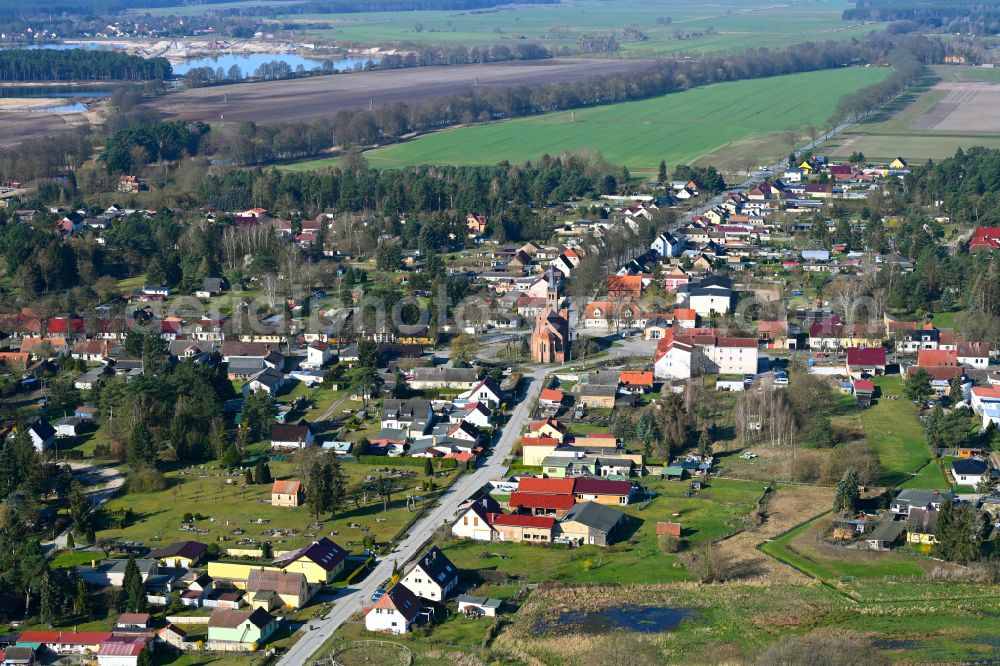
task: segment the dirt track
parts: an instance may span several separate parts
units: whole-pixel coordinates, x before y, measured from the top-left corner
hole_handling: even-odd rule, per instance
[[[593,76],[626,72],[649,65],[651,60],[594,59],[573,58],[477,65],[441,66],[320,76],[296,80],[238,84],[187,90],[157,98],[150,105],[172,118],[216,122],[223,114],[226,121],[247,122],[301,121],[328,115],[340,110],[365,108],[397,101],[415,102],[468,90],[478,87],[499,87],[512,85],[578,81]]]
[[[757,580],[771,582],[800,582],[810,579],[793,568],[756,549],[758,545],[785,532],[800,523],[806,518],[817,515],[832,502],[833,490],[826,488],[803,486],[798,487],[781,486],[766,506],[767,519],[761,526],[742,532],[731,538],[719,542],[715,547],[732,570],[741,572],[741,580]]]

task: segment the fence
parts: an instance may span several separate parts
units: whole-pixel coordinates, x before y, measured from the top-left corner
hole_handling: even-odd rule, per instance
[[[344,666],[339,662],[335,660],[337,655],[350,650],[370,648],[393,649],[398,651],[400,658],[396,663],[400,666],[410,666],[413,662],[414,656],[412,651],[406,646],[400,643],[378,640],[365,640],[363,641],[349,641],[335,647],[330,657],[319,661],[311,662],[311,666]],[[381,664],[381,666],[396,666],[393,664]]]
[[[210,616],[166,616],[165,619],[168,623],[183,625],[197,625],[208,624],[210,620]]]

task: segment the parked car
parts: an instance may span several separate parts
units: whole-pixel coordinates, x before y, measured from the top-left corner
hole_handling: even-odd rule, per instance
[[[382,589],[378,589],[372,594],[371,599],[374,602],[376,602],[382,597],[386,594],[386,590]]]

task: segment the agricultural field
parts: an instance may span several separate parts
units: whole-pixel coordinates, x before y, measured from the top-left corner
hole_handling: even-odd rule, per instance
[[[748,48],[778,48],[801,42],[851,39],[880,28],[874,24],[860,25],[841,21],[841,14],[848,4],[842,0],[832,0],[751,7],[738,0],[725,0],[707,5],[671,0],[612,2],[605,0],[569,0],[553,5],[512,5],[477,11],[435,11],[289,15],[283,17],[285,23],[327,21],[330,27],[305,33],[306,37],[360,45],[400,42],[478,46],[516,43],[520,41],[537,42],[551,49],[576,48],[580,37],[589,34],[606,34],[613,30],[619,33],[626,25],[636,25],[647,38],[640,41],[622,41],[617,57],[672,57],[685,54],[725,54]]]
[[[713,480],[702,490],[688,498],[688,481],[657,481],[647,479],[643,485],[659,494],[646,506],[635,504],[621,508],[633,517],[623,539],[610,547],[584,546],[572,549],[557,545],[549,547],[517,543],[486,543],[474,541],[446,541],[441,547],[458,567],[466,569],[488,569],[532,582],[544,580],[597,584],[614,583],[631,584],[682,581],[691,579],[681,555],[662,553],[655,531],[657,521],[681,521],[687,550],[717,540],[742,527],[744,517],[752,511],[766,484],[756,482]],[[655,567],[646,566],[651,562],[657,562]]]
[[[879,482],[887,486],[897,486],[908,480],[911,474],[918,472],[931,460],[931,454],[913,403],[903,396],[900,377],[878,377],[873,382],[880,390],[880,394],[872,406],[861,413],[861,418],[871,451],[879,458],[882,474]]]
[[[654,173],[661,158],[671,165],[682,163],[703,163],[741,171],[780,157],[790,147],[780,132],[789,127],[800,128],[803,138],[808,124],[822,126],[840,97],[883,79],[890,71],[882,68],[849,68],[717,84],[639,101],[446,130],[365,153],[372,166],[391,168],[423,163],[442,164],[493,164],[502,160],[519,163],[567,151],[600,151],[611,163],[622,164],[639,173]],[[333,160],[316,160],[291,166],[296,169],[310,169],[331,165]]]
[[[847,130],[829,144],[831,156],[842,159],[857,151],[862,152],[868,161],[879,162],[902,156],[913,164],[952,156],[957,149],[980,145],[995,148],[1000,146],[1000,71],[970,67],[938,66],[923,84],[912,88],[867,120]]]
[[[292,122],[330,116],[341,110],[367,109],[401,101],[414,103],[473,90],[475,86],[507,86],[573,82],[594,76],[622,74],[648,66],[652,60],[614,60],[591,58],[554,58],[543,60],[445,66],[433,66],[393,70],[348,73],[286,80],[262,81],[186,89],[149,100],[148,105],[172,119],[218,122],[223,115],[226,122]]]
[[[392,479],[395,490],[385,512],[382,503],[373,496],[359,506],[351,502],[332,520],[325,521],[320,528],[311,527],[313,518],[307,507],[290,508],[272,507],[270,503],[271,485],[252,485],[243,487],[243,476],[228,476],[215,465],[167,471],[168,486],[165,490],[145,493],[132,493],[108,503],[107,511],[131,508],[136,514],[133,522],[124,529],[100,529],[97,538],[138,541],[150,546],[188,539],[219,543],[223,547],[240,547],[236,542],[243,537],[270,541],[274,550],[290,550],[321,536],[328,536],[349,550],[358,551],[367,529],[381,545],[392,540],[458,476],[456,472],[440,475],[436,480],[438,490],[431,492],[417,489],[424,479],[421,467],[400,468],[407,476]],[[376,475],[381,467],[356,463],[344,463],[350,497],[368,475]],[[295,465],[291,461],[269,463],[274,478],[295,478]],[[204,515],[192,524],[199,532],[181,530],[185,513]],[[412,493],[426,498],[416,503],[414,512],[406,509],[406,495]],[[297,534],[271,537],[265,533],[274,528],[295,530]],[[234,534],[234,530],[242,530],[243,534]],[[267,523],[256,523],[261,518]]]

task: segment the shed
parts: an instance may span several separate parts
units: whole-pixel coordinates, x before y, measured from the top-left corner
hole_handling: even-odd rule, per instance
[[[656,531],[657,536],[662,536],[681,537],[682,527],[680,523],[674,522],[657,522]]]
[[[457,611],[469,615],[481,615],[491,617],[496,617],[502,604],[502,600],[468,595],[463,594],[457,597],[458,606]]]

